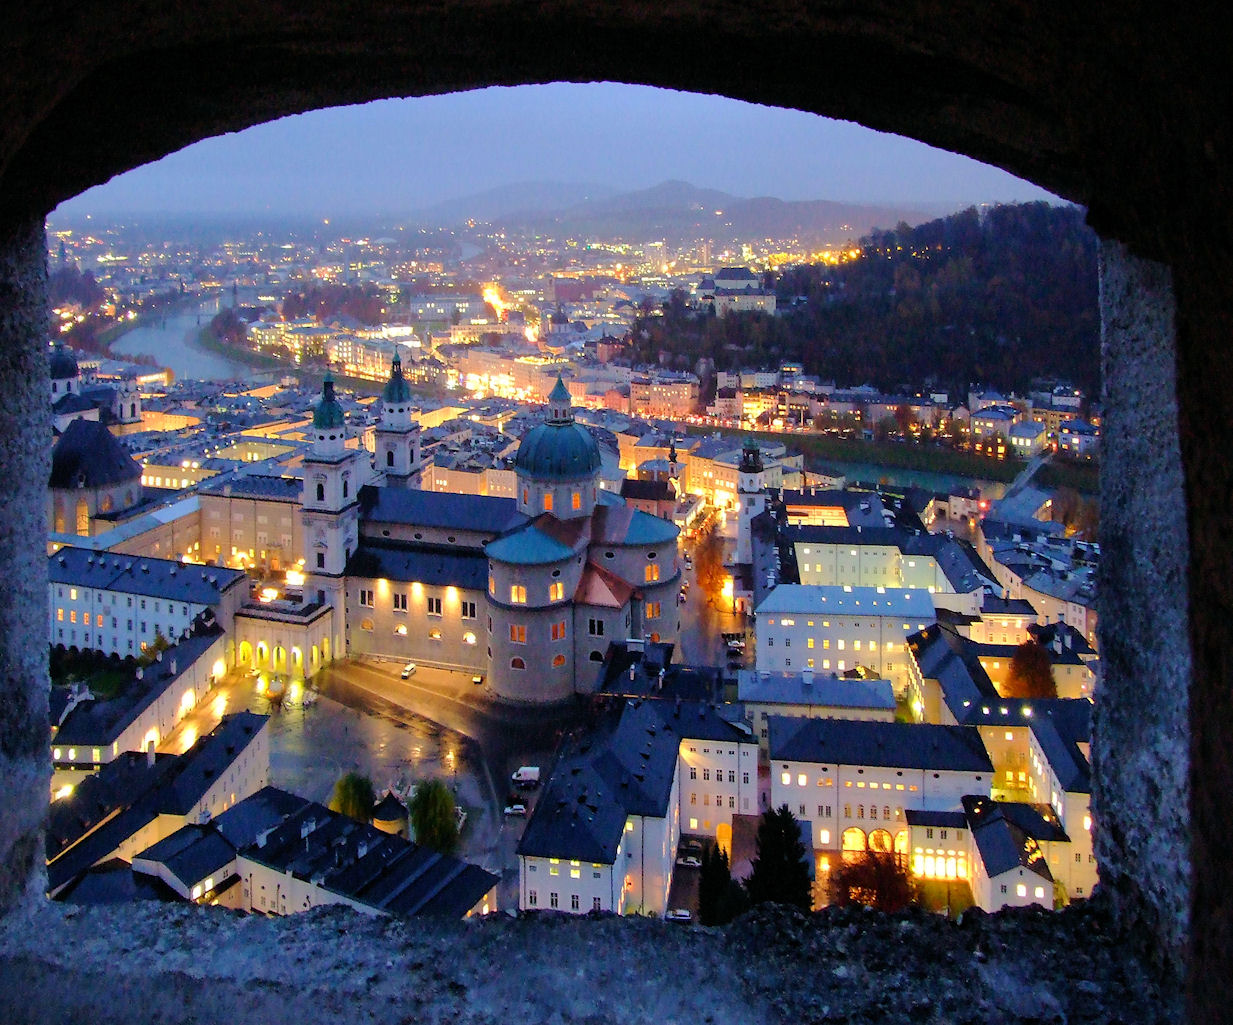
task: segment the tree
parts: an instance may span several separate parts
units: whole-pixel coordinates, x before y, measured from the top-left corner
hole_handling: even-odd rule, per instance
[[[865,851],[852,860],[842,860],[832,870],[827,881],[828,898],[831,904],[838,906],[862,904],[887,912],[899,911],[914,901],[915,895],[913,883],[900,857],[896,854]]]
[[[1037,640],[1029,639],[1018,646],[1010,664],[1008,676],[1002,688],[1004,698],[1056,698],[1057,690],[1052,674],[1052,663],[1048,652]]]
[[[746,888],[750,901],[755,904],[770,902],[786,904],[809,912],[812,906],[811,884],[807,859],[809,854],[801,837],[798,822],[785,803],[778,809],[764,812],[759,823],[756,840],[756,855],[752,862],[752,871],[746,882]]]
[[[731,878],[727,851],[718,844],[703,852],[699,883],[699,920],[702,925],[725,925],[745,909],[748,903],[744,890],[739,883]]]
[[[458,846],[459,838],[454,796],[447,784],[442,780],[433,779],[420,782],[416,787],[409,803],[410,822],[417,843],[442,853],[452,853]]]
[[[348,772],[336,782],[328,807],[332,810],[362,822],[370,822],[376,801],[373,783],[369,778],[357,772]]]
[[[880,418],[875,425],[874,432],[876,441],[885,441],[898,430],[898,424],[894,416],[887,415]]]

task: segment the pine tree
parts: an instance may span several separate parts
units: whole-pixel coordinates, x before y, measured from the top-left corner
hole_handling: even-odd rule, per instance
[[[772,902],[790,905],[809,911],[812,906],[811,883],[808,862],[809,853],[801,837],[798,822],[785,803],[778,810],[767,810],[761,817],[756,837],[757,852],[752,864],[752,871],[746,883],[749,899],[754,904]]]

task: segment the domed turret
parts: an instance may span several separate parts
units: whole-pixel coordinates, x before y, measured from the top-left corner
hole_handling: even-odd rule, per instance
[[[49,359],[50,378],[54,381],[61,381],[73,379],[79,377],[79,368],[76,360],[71,351],[67,349],[62,345],[56,345],[53,349]]]
[[[345,422],[344,412],[334,393],[334,380],[332,374],[327,370],[323,383],[322,398],[314,409],[313,424],[314,428],[318,430],[338,429],[343,427]]]
[[[391,373],[382,393],[382,404],[399,403],[406,403],[410,401],[411,395],[410,390],[403,376],[401,359],[396,349],[391,366]]]
[[[524,435],[515,458],[515,469],[519,483],[519,509],[528,515],[549,512],[561,519],[590,515],[596,498],[597,476],[602,464],[598,445],[593,436],[574,420],[570,395],[559,375],[557,382],[549,396],[549,419]]]

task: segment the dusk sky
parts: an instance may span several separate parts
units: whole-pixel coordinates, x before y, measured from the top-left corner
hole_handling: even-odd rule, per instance
[[[284,213],[327,216],[355,213],[403,213],[505,184],[534,181],[594,183],[631,191],[674,178],[744,196],[954,205],[1054,198],[1042,190],[997,169],[913,141],[801,112],[757,106],[724,98],[615,84],[555,84],[479,91],[315,111],[202,142],[90,190],[59,208],[64,214],[189,213]]]

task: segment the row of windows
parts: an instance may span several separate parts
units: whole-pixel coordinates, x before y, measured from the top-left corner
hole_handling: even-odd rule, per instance
[[[110,605],[114,607],[119,604],[119,595],[112,591],[109,604],[106,593],[98,595],[98,605]],[[68,596],[70,601],[78,601],[78,588],[70,587]],[[156,599],[153,602],[153,611],[158,612],[162,611],[160,600]],[[65,587],[57,587],[57,597],[61,599],[65,597]],[[138,601],[141,610],[147,610],[147,599],[143,598]],[[132,596],[126,596],[126,607],[133,608],[134,600]],[[167,601],[167,609],[168,613],[174,613],[175,602]],[[186,616],[189,610],[187,605],[181,605],[181,613]],[[86,596],[82,595],[83,600],[86,600]]]
[[[702,779],[705,781],[710,781],[712,769],[707,768],[702,768]],[[695,781],[698,777],[698,768],[690,765],[690,779]],[[727,781],[730,783],[735,783],[735,770],[727,770]],[[750,781],[750,774],[747,772],[742,772],[743,785],[749,785]],[[722,782],[723,770],[715,769],[715,778],[716,782]]]
[[[716,794],[715,797],[714,806],[717,808],[723,808],[723,795]],[[727,801],[727,807],[730,809],[736,809],[735,796],[728,796]],[[704,793],[702,802],[704,806],[711,806],[710,795]],[[690,805],[697,805],[697,793],[690,793]]]
[[[528,890],[528,907],[538,907],[538,895],[536,890]],[[554,891],[549,893],[549,907],[553,909],[559,908],[559,893]],[[574,911],[580,911],[580,896],[574,893],[570,898],[570,909]],[[591,910],[597,912],[602,910],[601,898],[593,896]]]
[[[443,616],[443,599],[438,596],[428,596],[426,600],[426,612],[428,616],[439,617]],[[358,603],[361,607],[374,608],[376,593],[373,589],[360,588],[358,592]],[[393,592],[392,597],[392,609],[396,612],[408,612],[408,594],[404,592]],[[475,619],[477,615],[476,603],[472,601],[461,601],[459,605],[460,611],[460,618],[464,620]]]
[[[514,670],[526,670],[526,662],[522,657],[516,656],[510,660],[510,668]],[[552,659],[551,663],[554,668],[558,668],[564,666],[567,660],[565,654],[557,654]]]

